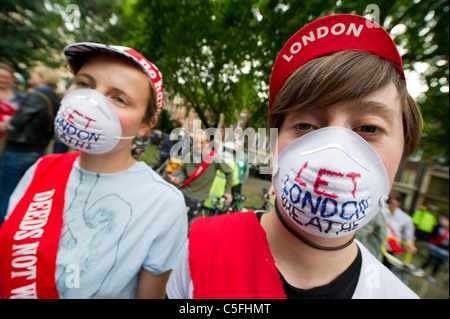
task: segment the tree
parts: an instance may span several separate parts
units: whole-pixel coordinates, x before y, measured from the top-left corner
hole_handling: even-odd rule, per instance
[[[50,13],[45,7],[45,1],[22,0],[18,1],[10,0],[3,0],[0,10],[0,58],[13,66],[20,71],[25,69],[35,61],[40,59],[51,66],[55,66],[59,63],[54,61],[53,56],[54,50],[61,50],[62,46],[58,34],[49,28],[50,25],[54,25],[59,16]]]
[[[75,5],[72,0],[3,0],[0,9],[0,59],[8,63],[26,76],[28,67],[40,62],[56,68],[66,64],[62,52],[65,45],[78,41],[88,41],[109,42],[117,36],[111,27],[111,32],[106,33],[105,30],[115,23],[117,18],[115,13],[121,6],[121,0],[112,1],[102,0],[91,1],[85,0],[77,1]]]
[[[255,126],[266,124],[269,79],[274,60],[282,46],[295,32],[310,21],[329,14],[340,13],[368,14],[388,30],[403,53],[404,68],[408,71],[414,71],[420,65],[426,65],[426,71],[421,74],[429,90],[418,98],[426,120],[424,142],[421,151],[426,159],[435,154],[448,161],[448,4],[445,0],[423,1],[418,0],[372,1],[369,7],[366,2],[342,0],[338,1],[324,0],[294,1],[284,2],[277,0],[236,1],[232,0],[150,1],[138,0],[127,4],[124,17],[119,24],[122,38],[125,42],[142,50],[144,54],[157,63],[163,72],[167,90],[172,94],[180,93],[197,112],[206,127],[217,125],[219,113],[224,113],[227,124],[234,121],[234,110],[250,109],[251,117],[249,123]]]
[[[182,94],[186,99],[188,104],[195,109],[206,127],[217,126],[220,113],[224,114],[227,121],[234,119],[235,110],[240,111],[245,107],[252,108],[259,102],[258,91],[264,90],[258,82],[263,75],[255,72],[259,67],[258,61],[259,51],[257,23],[250,2],[233,0],[227,1],[194,0],[190,1],[137,1],[126,8],[127,17],[121,19],[119,25],[122,37],[128,45],[135,47],[162,69],[165,86],[170,94]]]

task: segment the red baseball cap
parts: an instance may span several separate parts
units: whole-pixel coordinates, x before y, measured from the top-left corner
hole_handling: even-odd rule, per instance
[[[404,81],[405,79],[404,71],[402,67],[402,60],[394,42],[388,33],[377,23],[364,17],[348,14],[338,14],[321,18],[312,22],[305,26],[293,35],[286,43],[281,50],[274,64],[270,80],[269,95],[269,111],[277,94],[288,77],[297,69],[309,61],[322,56],[332,53],[345,50],[362,50],[379,56],[390,61]]]
[[[86,42],[81,42],[77,43],[71,44],[64,48],[64,53],[70,64],[82,53],[98,51],[105,52],[111,52],[119,54],[129,59],[138,65],[148,76],[152,82],[156,90],[156,105],[157,107],[156,114],[160,113],[164,106],[165,102],[163,86],[162,75],[156,65],[151,62],[139,53],[133,49],[128,47],[115,45],[107,45],[98,43]]]

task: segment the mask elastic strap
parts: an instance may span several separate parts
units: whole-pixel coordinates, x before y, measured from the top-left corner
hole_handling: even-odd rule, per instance
[[[299,239],[306,244],[314,248],[326,251],[335,251],[340,250],[347,247],[348,246],[354,241],[356,234],[346,243],[340,246],[332,247],[330,247],[322,246],[312,242],[293,230],[287,223],[283,218],[277,204],[277,199],[275,199],[275,207],[276,213],[279,219],[285,228],[293,235],[297,238]]]
[[[137,136],[120,137],[115,136],[114,139],[119,140],[126,140],[133,139]]]

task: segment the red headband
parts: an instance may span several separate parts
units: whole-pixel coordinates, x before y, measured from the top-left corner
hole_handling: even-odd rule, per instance
[[[339,14],[321,18],[310,23],[301,29],[291,37],[283,47],[275,61],[270,81],[269,96],[269,111],[277,94],[288,77],[297,69],[309,61],[322,56],[332,53],[345,50],[362,50],[379,56],[390,61],[404,81],[405,79],[401,57],[394,42],[388,33],[378,24],[370,20],[360,16],[345,14]]]

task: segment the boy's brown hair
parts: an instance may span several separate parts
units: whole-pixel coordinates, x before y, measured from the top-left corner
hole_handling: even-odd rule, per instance
[[[389,61],[367,52],[356,50],[345,50],[315,59],[308,62],[296,70],[285,82],[275,98],[269,113],[269,127],[274,128],[280,128],[286,115],[303,108],[323,108],[340,102],[364,98],[368,95],[387,86],[389,83],[393,83],[397,89],[401,99],[404,135],[405,139],[403,154],[403,159],[414,153],[420,142],[423,125],[423,121],[420,108],[408,92],[404,81]]]

